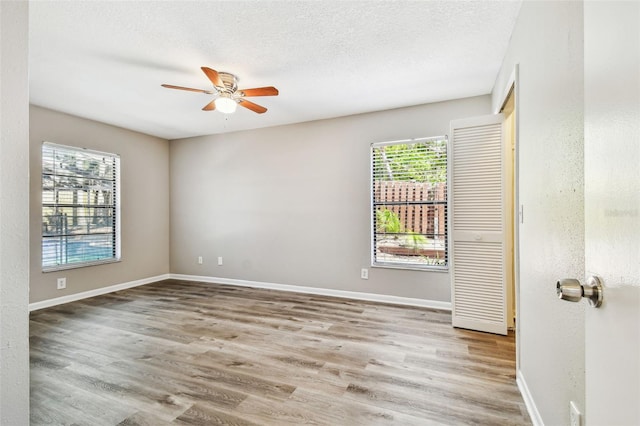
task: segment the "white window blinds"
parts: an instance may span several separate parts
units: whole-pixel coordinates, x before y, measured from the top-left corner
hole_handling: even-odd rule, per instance
[[[70,268],[115,261],[120,259],[119,239],[119,177],[120,159],[118,155],[59,145],[46,142],[42,146],[42,267],[44,271]]]
[[[443,268],[447,266],[448,259],[447,246],[447,136],[431,138],[379,143],[372,144],[371,152],[372,172],[372,265],[389,266],[415,268]]]

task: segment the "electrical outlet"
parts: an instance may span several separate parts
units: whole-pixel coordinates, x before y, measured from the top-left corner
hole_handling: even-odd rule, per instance
[[[361,279],[368,279],[368,269],[366,268],[362,268],[361,271]]]
[[[219,261],[217,262],[219,266],[223,265],[223,257],[219,256],[217,260]]]
[[[203,258],[202,256],[198,256],[198,261],[197,259],[199,265],[203,264]]]
[[[57,281],[57,288],[58,290],[67,288],[66,287],[66,278],[58,278]]]
[[[571,400],[570,405],[570,425],[573,426],[582,426],[582,421],[581,414],[577,407],[575,402]]]

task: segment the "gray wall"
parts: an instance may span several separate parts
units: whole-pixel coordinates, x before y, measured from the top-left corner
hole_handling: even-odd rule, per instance
[[[558,300],[555,294],[555,284],[558,279],[567,277],[583,279],[584,273],[583,118],[583,7],[581,2],[523,2],[508,51],[494,89],[493,106],[497,106],[515,64],[519,63],[520,87],[518,103],[519,117],[519,185],[520,203],[524,205],[524,223],[520,225],[520,321],[519,346],[520,370],[544,423],[550,425],[569,424],[569,401],[574,400],[584,413],[584,303],[573,304]]]
[[[169,273],[169,150],[168,141],[154,137],[38,107],[31,105],[30,110],[30,265],[30,301],[35,302]],[[121,156],[121,239],[122,262],[55,272],[43,273],[41,269],[41,211],[39,207],[41,203],[41,145],[44,141],[116,153]],[[56,290],[57,277],[67,277],[67,289]]]
[[[449,273],[370,268],[368,281],[360,279],[360,269],[370,265],[370,179],[369,149],[372,142],[448,134],[450,120],[490,113],[490,96],[471,98],[320,121],[248,131],[170,141],[171,207],[171,273],[247,280],[450,302]],[[216,258],[223,256],[224,265],[217,267]],[[203,256],[204,264],[197,265],[197,256]]]
[[[29,209],[28,186],[28,62],[28,2],[0,2],[0,240],[0,425],[27,425],[29,421],[29,357],[28,334],[28,264],[29,254],[28,237],[29,227],[27,213]]]

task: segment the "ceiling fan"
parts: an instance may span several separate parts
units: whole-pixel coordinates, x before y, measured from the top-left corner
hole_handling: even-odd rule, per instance
[[[162,87],[208,94],[217,95],[217,97],[201,109],[205,111],[217,110],[227,114],[235,112],[238,104],[257,113],[261,114],[267,111],[265,107],[244,99],[245,97],[264,96],[277,96],[280,92],[273,86],[237,90],[238,77],[233,74],[225,72],[217,72],[216,70],[206,67],[201,67],[202,70],[213,84],[213,89],[198,89],[166,84],[162,84]]]

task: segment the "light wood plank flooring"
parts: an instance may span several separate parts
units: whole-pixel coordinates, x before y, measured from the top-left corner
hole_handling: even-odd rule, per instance
[[[531,425],[515,383],[514,338],[453,329],[449,312],[276,291],[170,280],[33,312],[30,319],[31,377],[31,425],[40,425],[280,425],[425,425],[436,424]]]

